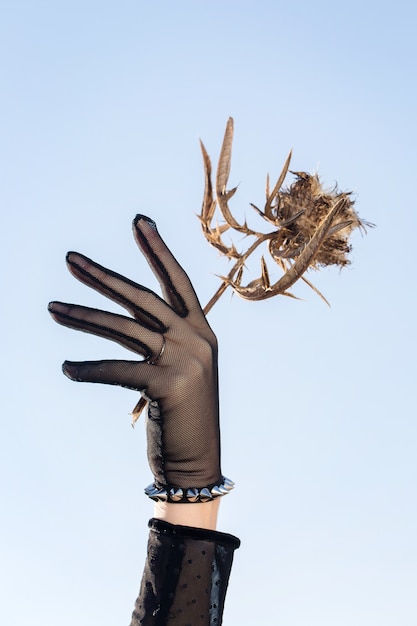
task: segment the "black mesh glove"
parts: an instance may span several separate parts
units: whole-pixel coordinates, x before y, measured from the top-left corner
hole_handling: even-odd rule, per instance
[[[57,302],[50,303],[49,310],[55,320],[65,326],[97,335],[115,341],[144,358],[133,360],[113,360],[63,363],[63,371],[71,380],[119,385],[139,391],[149,401],[147,423],[148,459],[157,487],[203,488],[221,484],[217,359],[217,340],[206,320],[189,279],[158,234],[155,222],[139,214],[132,223],[136,241],[160,283],[164,299],[145,287],[101,266],[84,256],[75,252],[68,253],[67,260],[69,271],[82,282],[121,305],[130,313],[130,317],[76,305]]]

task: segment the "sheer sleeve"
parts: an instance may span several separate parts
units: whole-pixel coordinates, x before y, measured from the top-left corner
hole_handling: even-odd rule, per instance
[[[138,598],[136,602],[130,626],[164,626],[172,621],[177,626],[219,626],[222,622],[224,603],[235,549],[239,547],[241,541],[233,535],[208,530],[170,524],[153,518],[149,523],[150,532],[148,542],[147,558]]]

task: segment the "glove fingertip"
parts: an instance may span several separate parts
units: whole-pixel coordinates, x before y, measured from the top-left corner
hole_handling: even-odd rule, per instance
[[[157,227],[155,221],[153,220],[149,217],[142,214],[137,214],[134,219],[133,222],[133,226],[134,224],[135,228],[140,228],[140,221],[144,222],[155,231],[157,231]]]
[[[82,381],[82,380],[79,376],[79,371],[77,365],[68,361],[65,361],[62,365],[62,370],[63,374],[71,380],[76,381]]]

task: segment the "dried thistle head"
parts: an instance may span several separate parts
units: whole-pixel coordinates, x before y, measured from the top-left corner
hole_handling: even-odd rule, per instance
[[[291,152],[271,192],[267,176],[265,205],[263,210],[252,204],[257,213],[273,228],[272,232],[264,233],[253,230],[245,223],[240,225],[230,212],[228,202],[237,189],[226,190],[230,170],[233,133],[233,120],[229,117],[219,159],[216,178],[216,199],[214,199],[211,177],[211,163],[203,144],[202,148],[205,172],[205,192],[200,219],[204,235],[208,241],[230,260],[236,261],[228,275],[222,278],[222,284],[203,310],[207,313],[229,285],[243,298],[254,300],[266,299],[278,294],[294,297],[288,290],[297,280],[302,279],[327,302],[323,295],[305,278],[304,274],[309,268],[316,269],[332,265],[343,267],[350,263],[348,255],[351,250],[349,238],[353,230],[359,228],[363,231],[373,225],[360,219],[354,208],[354,202],[350,192],[340,192],[337,187],[329,191],[324,189],[318,176],[302,172],[290,172],[297,178],[289,187],[283,188],[284,181],[289,171]],[[251,254],[266,241],[270,255],[283,272],[283,276],[271,285],[267,263],[262,255],[260,277],[242,286],[245,263]],[[222,236],[229,228],[255,239],[245,252],[238,252],[233,243],[226,245]],[[224,219],[224,224],[213,223],[217,205]]]
[[[311,240],[319,224],[339,200],[345,200],[334,218],[333,223],[309,267],[316,269],[332,265],[343,267],[351,263],[348,255],[351,250],[349,238],[354,228],[365,228],[365,222],[361,221],[354,208],[354,202],[350,193],[340,192],[336,188],[330,191],[324,189],[318,176],[302,172],[291,172],[296,176],[296,180],[287,189],[277,192],[274,206],[272,211],[273,219],[266,217],[264,213],[259,212],[265,219],[278,227],[277,234],[270,239],[269,246],[270,255],[275,259],[285,258],[296,259],[300,252]]]

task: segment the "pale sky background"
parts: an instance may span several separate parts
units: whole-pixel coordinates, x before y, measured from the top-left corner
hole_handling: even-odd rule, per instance
[[[365,236],[353,236],[352,265],[341,273],[330,269],[312,277],[333,305],[329,309],[312,291],[296,286],[301,302],[282,297],[252,304],[226,294],[208,316],[220,343],[221,407],[224,473],[237,481],[236,490],[222,501],[219,529],[238,535],[243,543],[235,557],[224,618],[225,626],[416,626],[417,559],[416,260],[416,114],[417,8],[411,0],[331,2],[226,1],[190,2],[3,0],[0,6],[1,94],[0,172],[2,301],[0,503],[0,623],[9,626],[112,626],[129,623],[142,572],[152,503],[142,494],[151,477],[146,461],[143,421],[132,431],[129,415],[138,395],[123,389],[69,382],[61,373],[61,361],[129,356],[115,344],[57,326],[49,317],[46,304],[52,299],[118,309],[71,277],[65,267],[65,252],[72,248],[154,289],[156,282],[132,238],[131,221],[137,212],[149,214],[189,274],[203,303],[209,300],[227,266],[204,240],[196,216],[200,209],[204,183],[198,139],[202,138],[215,163],[229,114],[236,120],[231,185],[240,185],[231,207],[237,217],[258,220],[248,203],[262,204],[266,171],[277,177],[290,147],[294,150],[293,170],[318,171],[325,183],[354,191],[360,216],[378,225]]]

